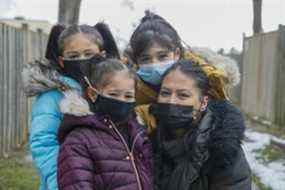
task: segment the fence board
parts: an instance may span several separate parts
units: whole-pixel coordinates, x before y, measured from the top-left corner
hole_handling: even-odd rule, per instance
[[[285,78],[284,74],[285,70],[285,31],[283,26],[277,31],[255,35],[248,38],[244,38],[243,63],[242,88],[242,101],[241,106],[244,112],[250,116],[266,122],[269,125],[282,127],[283,125],[285,128],[285,86],[284,84]]]
[[[23,64],[36,58],[39,58],[44,55],[45,48],[47,40],[47,35],[43,33],[39,30],[38,32],[33,32],[28,30],[28,26],[23,26],[23,28],[19,29],[0,23],[0,106],[0,156],[8,156],[13,149],[18,147],[27,141],[29,125],[29,119],[31,107],[31,100],[28,100],[24,95],[21,84],[21,73],[23,66]]]

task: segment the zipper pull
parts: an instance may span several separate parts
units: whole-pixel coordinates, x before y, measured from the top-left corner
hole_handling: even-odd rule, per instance
[[[133,160],[134,160],[134,157],[132,152],[130,152],[129,155],[130,159]]]

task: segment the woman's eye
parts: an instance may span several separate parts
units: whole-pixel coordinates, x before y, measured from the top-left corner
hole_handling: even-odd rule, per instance
[[[171,93],[167,91],[161,91],[160,94],[161,96],[166,97],[171,95]]]
[[[91,57],[94,56],[94,53],[92,52],[88,52],[84,54],[86,58],[87,57]]]

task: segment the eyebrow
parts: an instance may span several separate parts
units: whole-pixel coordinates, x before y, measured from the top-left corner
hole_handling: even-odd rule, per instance
[[[69,51],[65,52],[65,54],[79,54],[79,52],[75,51]]]
[[[147,58],[151,56],[148,54],[143,54],[139,57],[142,58]]]
[[[192,95],[192,91],[188,89],[179,89],[176,91],[181,93],[182,92],[186,92]]]
[[[91,49],[86,49],[82,52],[86,53],[84,52],[93,52],[93,50]]]
[[[121,93],[123,92],[132,93],[136,91],[134,90],[125,90],[115,89],[111,89],[107,91],[112,92],[117,92]]]
[[[160,89],[163,90],[171,91],[169,88],[163,87]]]
[[[169,54],[171,52],[167,50],[164,50],[156,52],[158,54]]]

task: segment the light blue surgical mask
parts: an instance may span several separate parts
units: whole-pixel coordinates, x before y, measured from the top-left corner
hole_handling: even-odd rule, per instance
[[[163,75],[175,62],[175,61],[172,60],[167,62],[163,62],[152,64],[148,64],[140,65],[140,67],[138,71],[137,72],[138,76],[144,81],[149,83],[153,85],[157,85],[161,84]]]

